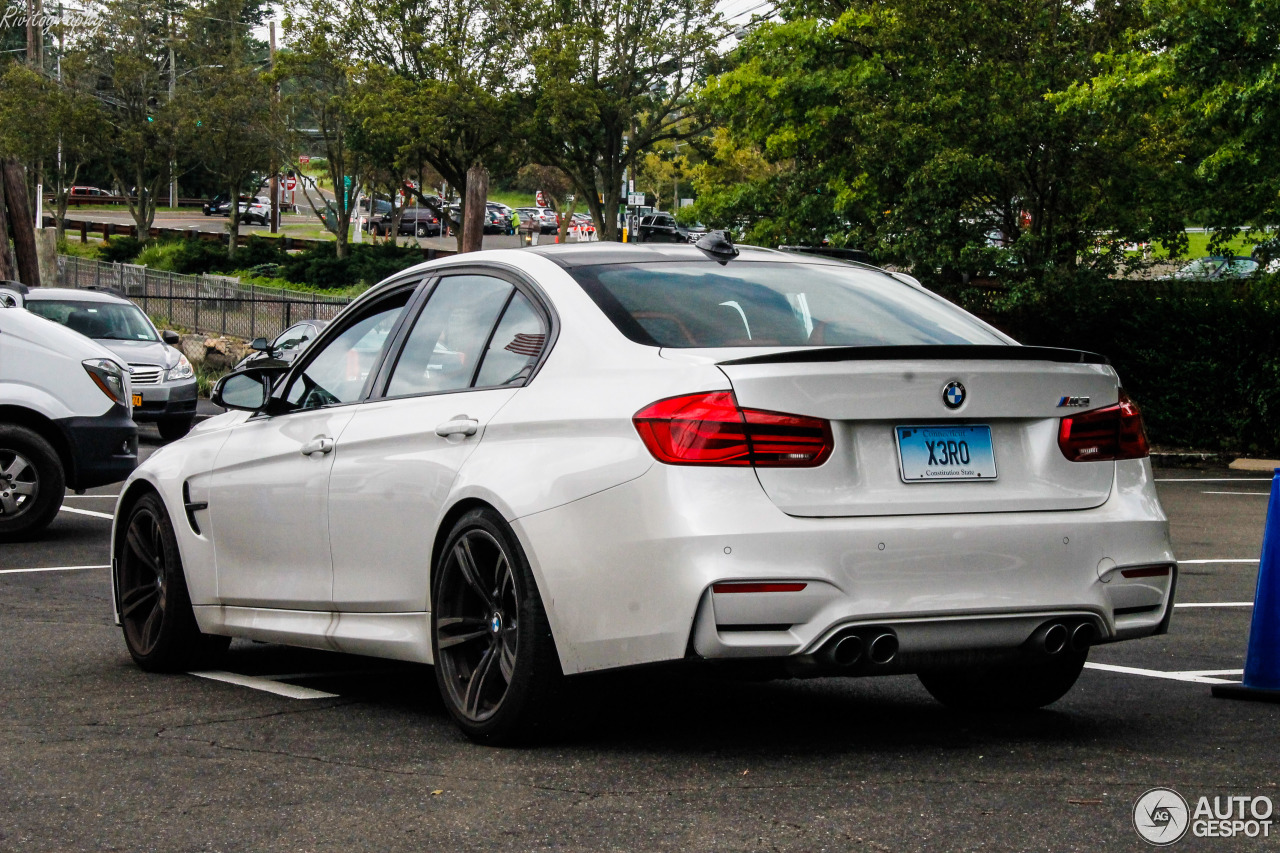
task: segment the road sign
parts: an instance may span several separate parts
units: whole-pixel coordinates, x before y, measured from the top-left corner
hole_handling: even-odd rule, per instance
[[[630,192],[628,195],[628,200],[627,204],[630,206],[644,206],[646,202],[645,193],[641,192]]]
[[[536,205],[539,207],[548,207],[546,199],[542,191],[538,190],[536,193]]]
[[[310,161],[310,157],[305,155],[301,155],[298,159],[299,164],[303,166],[308,165]]]
[[[296,178],[292,176],[288,176],[285,180],[285,189],[291,192],[296,189]]]

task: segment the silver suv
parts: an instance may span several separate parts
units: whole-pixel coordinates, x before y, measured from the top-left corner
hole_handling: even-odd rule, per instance
[[[133,303],[115,292],[98,289],[89,290],[41,287],[31,289],[25,298],[27,310],[72,329],[103,345],[119,358],[130,370],[134,422],[155,421],[162,438],[169,440],[181,437],[190,430],[196,412],[197,382],[193,368],[187,357],[172,345],[180,342],[177,334],[170,331],[159,333],[148,317]]]

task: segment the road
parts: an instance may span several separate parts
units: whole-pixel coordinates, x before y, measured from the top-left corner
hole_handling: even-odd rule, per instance
[[[156,212],[154,222],[155,227],[225,234],[228,228],[228,218],[220,216],[206,216],[196,210],[189,212]],[[309,211],[300,214],[282,213],[281,219],[282,233],[315,239],[316,229],[320,227],[320,219]],[[123,225],[133,225],[134,221],[126,209],[116,210],[68,210],[68,218],[78,222],[86,220],[98,223],[117,223]],[[404,244],[415,241],[424,248],[456,250],[458,242],[454,236],[416,238],[402,235],[399,243]],[[488,234],[483,237],[483,249],[517,248],[522,245],[520,236]],[[241,234],[268,233],[269,227],[240,222]],[[558,235],[546,234],[538,236],[541,243],[554,243]],[[69,236],[74,239],[75,229],[69,229]],[[305,233],[297,233],[304,228]]]
[[[1280,799],[1280,706],[1211,699],[1208,682],[1243,668],[1268,482],[1223,470],[1163,470],[1158,483],[1182,566],[1178,607],[1169,636],[1097,648],[1075,691],[1047,710],[1021,716],[956,714],[934,703],[913,677],[744,683],[662,668],[592,679],[579,687],[599,697],[599,716],[564,741],[526,750],[478,748],[459,735],[437,698],[430,668],[236,641],[225,667],[240,684],[191,675],[149,676],[133,666],[110,619],[107,541],[115,486],[68,498],[65,511],[39,541],[0,547],[0,719],[0,850],[310,851],[428,850],[698,851],[1147,850],[1131,824],[1134,800],[1153,786],[1171,786],[1188,798],[1263,794]],[[1274,850],[1275,839],[1196,840],[1189,836],[1176,847],[1194,850]],[[145,451],[160,444],[148,428]]]

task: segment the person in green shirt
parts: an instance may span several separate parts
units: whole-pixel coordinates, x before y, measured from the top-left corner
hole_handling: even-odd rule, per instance
[[[520,218],[518,212],[513,210],[510,222],[510,227],[509,234],[518,234],[520,226]]]

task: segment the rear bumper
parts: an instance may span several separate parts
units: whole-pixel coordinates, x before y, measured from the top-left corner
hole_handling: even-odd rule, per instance
[[[138,461],[137,426],[123,407],[113,405],[106,415],[95,417],[77,417],[55,421],[62,432],[70,449],[71,465],[67,475],[67,486],[72,489],[85,489],[125,480],[136,466]]]
[[[1045,619],[1061,616],[1095,622],[1102,642],[1152,635],[1166,627],[1176,568],[1161,576],[1125,578],[1120,571],[1131,566],[1175,566],[1166,519],[1156,499],[1146,460],[1118,464],[1114,489],[1105,504],[1089,510],[847,518],[802,518],[785,515],[767,499],[751,471],[655,465],[640,478],[573,503],[513,521],[533,565],[567,674],[695,656],[710,658],[771,658],[811,654],[839,631],[857,625],[901,626],[904,651],[926,653],[961,647],[995,650],[1019,646]],[[715,593],[712,584],[734,581],[781,581],[806,585],[799,591]]]

